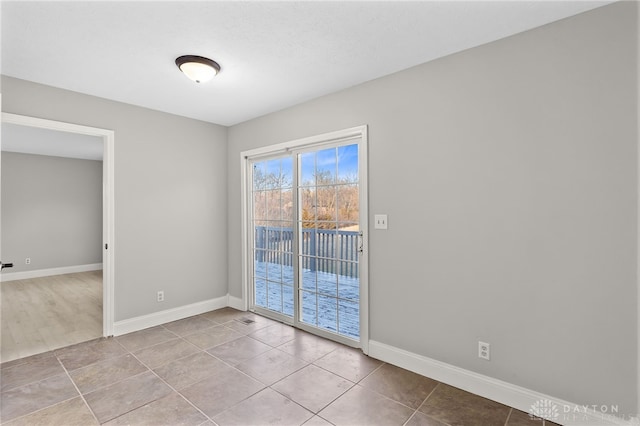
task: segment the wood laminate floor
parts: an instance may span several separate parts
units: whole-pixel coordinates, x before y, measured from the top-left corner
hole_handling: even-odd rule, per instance
[[[4,362],[56,349],[97,338],[102,336],[102,270],[4,282],[0,283],[0,306],[1,310],[0,345],[0,359]]]

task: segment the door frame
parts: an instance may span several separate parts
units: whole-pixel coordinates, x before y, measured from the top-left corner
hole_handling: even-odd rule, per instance
[[[113,336],[114,324],[114,273],[115,269],[114,242],[115,229],[114,224],[114,148],[115,132],[110,130],[51,120],[9,113],[2,112],[2,123],[6,123],[38,128],[99,137],[103,139],[103,262],[103,337]]]
[[[369,297],[368,256],[368,157],[367,153],[368,145],[368,125],[363,125],[354,127],[290,141],[240,152],[241,174],[241,210],[242,228],[241,232],[242,250],[242,298],[241,305],[244,310],[248,310],[251,285],[248,269],[251,261],[249,251],[251,239],[248,222],[250,215],[249,208],[251,204],[251,189],[247,180],[249,159],[263,156],[267,157],[299,150],[314,145],[319,146],[353,138],[360,138],[358,151],[359,159],[359,175],[360,227],[362,234],[362,251],[359,263],[360,287],[360,347],[366,355],[369,350]]]

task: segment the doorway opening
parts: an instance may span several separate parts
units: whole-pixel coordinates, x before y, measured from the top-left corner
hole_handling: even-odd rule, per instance
[[[47,280],[48,285],[39,285],[46,292],[54,288],[67,289],[70,293],[59,299],[47,299],[47,295],[39,295],[47,302],[46,309],[63,311],[73,307],[69,301],[77,297],[90,303],[99,304],[97,313],[93,308],[96,337],[113,335],[114,260],[113,251],[114,219],[113,198],[113,165],[114,131],[7,113],[2,113],[3,141],[2,153],[13,157],[12,161],[26,161],[56,167],[67,165],[77,167],[81,171],[87,171],[95,183],[83,186],[87,192],[83,195],[77,194],[76,198],[80,204],[65,206],[59,202],[56,211],[49,215],[38,212],[34,216],[49,218],[55,227],[55,217],[64,218],[75,214],[85,206],[86,210],[93,212],[88,224],[93,223],[86,231],[94,236],[87,239],[93,254],[86,257],[79,256],[77,265],[64,265],[60,267],[52,260],[48,265],[41,261],[37,268],[23,266],[30,263],[29,255],[25,260],[24,252],[20,257],[15,244],[11,243],[11,250],[5,250],[2,254],[4,263],[12,262],[23,268],[5,269],[2,274],[3,289],[22,285],[26,289],[26,284],[38,284],[38,280]],[[55,245],[56,239],[47,237],[41,234],[31,235],[33,246],[46,247],[47,243]],[[35,144],[18,148],[8,146],[13,139],[37,140]],[[17,353],[22,357],[43,351],[41,346],[32,349],[20,347]],[[61,333],[67,333],[70,339],[83,339],[87,332],[78,332],[76,338],[62,326]],[[52,338],[44,349],[55,349],[56,339]],[[16,240],[7,229],[3,229],[5,236]],[[74,321],[73,316],[63,319],[62,324]],[[63,252],[62,240],[58,239],[58,249]],[[29,209],[33,212],[37,203],[29,203]],[[3,189],[9,188],[10,182],[2,182]],[[82,226],[71,228],[80,233]],[[20,226],[21,232],[27,232],[28,228]],[[67,189],[70,194],[75,186],[71,185]],[[11,322],[11,315],[2,320]],[[19,259],[9,259],[10,256],[19,256]],[[65,153],[65,149],[71,149],[70,153]],[[42,185],[54,184],[46,181]],[[69,244],[69,250],[75,249]],[[79,292],[75,297],[73,291]]]
[[[324,337],[355,347],[361,347],[366,354],[368,337],[368,290],[366,236],[367,230],[366,127],[363,126],[242,153],[244,180],[244,273],[247,305],[250,310]]]

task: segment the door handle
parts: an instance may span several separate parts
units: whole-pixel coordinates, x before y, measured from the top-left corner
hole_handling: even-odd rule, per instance
[[[4,263],[0,262],[0,270],[3,270],[5,268],[11,268],[13,267],[13,263]]]

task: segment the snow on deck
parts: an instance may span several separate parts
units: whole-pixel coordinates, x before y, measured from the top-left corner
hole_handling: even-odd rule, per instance
[[[302,301],[302,322],[315,326],[355,339],[359,339],[359,279],[320,271],[312,271],[308,269],[302,269],[301,285]],[[255,261],[255,304],[260,307],[269,309],[292,317],[294,307],[293,300],[293,267],[277,263]]]

